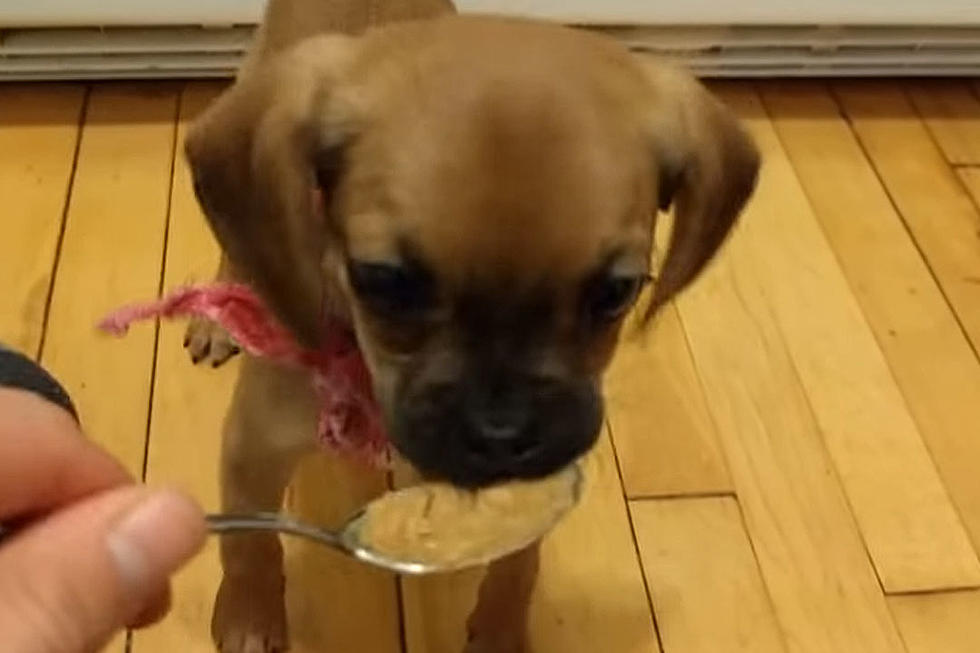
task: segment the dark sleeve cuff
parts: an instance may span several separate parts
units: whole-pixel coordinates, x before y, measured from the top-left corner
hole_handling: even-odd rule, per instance
[[[78,421],[77,412],[69,396],[62,386],[49,374],[31,359],[0,344],[0,387],[4,387],[29,391],[37,394],[68,411]]]

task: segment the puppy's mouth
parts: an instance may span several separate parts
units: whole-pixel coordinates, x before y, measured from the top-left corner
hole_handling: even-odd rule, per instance
[[[591,383],[565,384],[552,383],[529,385],[519,383],[505,397],[487,405],[473,400],[472,393],[462,386],[452,385],[430,388],[419,394],[404,397],[398,404],[390,423],[391,440],[399,452],[429,480],[443,480],[460,487],[475,488],[512,480],[541,478],[557,472],[587,452],[595,443],[601,430],[603,411],[600,395]]]

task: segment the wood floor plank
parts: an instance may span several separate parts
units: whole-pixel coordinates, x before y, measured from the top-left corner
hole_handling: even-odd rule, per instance
[[[587,460],[588,488],[581,504],[543,543],[541,574],[531,612],[531,651],[571,653],[594,653],[598,650],[620,653],[656,653],[660,651],[654,628],[611,442],[605,435]],[[465,619],[470,611],[481,576],[478,572],[439,579],[405,579],[405,622],[408,653],[460,653],[464,639]]]
[[[605,390],[608,417],[628,497],[632,498],[696,494],[700,495],[733,492],[733,487],[717,442],[717,438],[689,352],[685,336],[674,307],[668,305],[650,326],[641,326],[635,321],[627,325],[614,360],[605,378]]]
[[[956,313],[975,349],[980,348],[980,284],[975,281],[980,278],[980,216],[975,205],[937,147],[906,96],[893,84],[861,83],[835,83],[834,91],[854,130]]]
[[[906,644],[908,653],[976,653],[980,648],[980,592],[972,591],[889,597],[890,605]]]
[[[294,539],[286,542],[287,605],[293,642],[292,652],[301,653],[319,653],[323,651],[359,651],[384,653],[401,651],[398,595],[394,576],[374,569],[310,542]],[[368,501],[387,490],[385,475],[326,455],[317,455],[306,461],[293,483],[287,498],[287,511],[309,522],[337,527]]]
[[[0,342],[34,356],[40,346],[45,309],[73,164],[85,89],[79,85],[38,86],[34,85],[10,85],[0,88],[0,195],[4,203],[0,252],[0,278],[2,282],[4,310],[0,312]]]
[[[967,168],[960,168],[957,172],[962,182],[972,197],[977,206],[980,207],[980,167],[971,167]],[[980,283],[980,278],[978,278],[976,283]]]
[[[739,507],[733,498],[706,498],[700,499],[649,500],[631,502],[630,506],[636,535],[665,653],[785,653],[785,647],[751,545],[743,528]]]
[[[78,407],[87,434],[121,460],[137,478],[142,473],[153,356],[153,326],[138,326],[126,340],[111,339],[96,332],[95,325],[108,311],[128,302],[155,296],[159,285],[173,147],[173,134],[177,95],[174,87],[165,85],[108,85],[95,88],[91,94],[78,152],[77,167],[68,211],[59,267],[56,272],[42,362],[66,387]],[[116,637],[106,651],[124,651],[125,637]]]
[[[780,140],[886,357],[954,503],[976,546],[980,544],[980,445],[974,436],[980,420],[980,366],[941,292],[833,99],[821,84],[811,83],[782,83],[763,86],[763,97]],[[951,555],[938,548],[928,519],[919,521],[918,542],[906,541],[914,568],[902,570],[899,578],[886,581],[886,589],[898,591],[941,589],[943,578],[968,586],[980,580],[974,554],[959,541]],[[892,499],[928,512],[938,506],[944,523],[957,518],[946,506],[946,499],[932,472],[929,457],[914,440],[889,444],[889,455],[896,459],[895,484],[901,489]],[[904,522],[910,515],[898,504],[894,505]],[[867,471],[880,472],[875,465]]]
[[[400,578],[405,639],[405,653],[457,653],[463,649],[466,638],[466,623],[475,606],[479,587],[485,575],[485,568],[475,568],[453,573],[417,577],[407,576]],[[398,460],[393,477],[395,487],[408,487],[421,481],[420,475],[406,461]]]
[[[172,161],[177,92],[175,86],[155,85],[109,85],[96,87],[91,94],[81,143],[59,267],[56,274],[42,362],[62,381],[77,404],[87,432],[126,465],[137,477],[142,473],[154,348],[154,325],[137,325],[125,339],[113,339],[97,332],[95,326],[105,314],[127,303],[155,297],[159,286]]]
[[[615,457],[610,439],[606,434],[586,461],[588,486],[580,506],[545,541],[543,546],[541,576],[532,609],[532,651],[560,651],[564,653],[595,653],[600,642],[603,650],[625,653],[654,653],[660,651],[653,624]]]
[[[974,94],[969,81],[965,80],[927,80],[907,84],[906,88],[915,107],[947,159],[952,165],[980,165],[980,98]]]
[[[466,639],[466,621],[475,606],[478,589],[486,571],[482,568],[450,574],[421,577],[406,577],[402,579],[403,605],[407,653],[461,653]]]
[[[980,563],[951,503],[891,371],[846,280],[771,125],[758,112],[762,110],[757,97],[743,91],[733,99],[741,112],[760,116],[752,121],[753,132],[764,148],[769,176],[779,180],[779,194],[768,211],[763,195],[751,220],[746,220],[742,243],[763,281],[770,312],[785,341],[880,578],[886,590],[896,592],[952,587],[974,587],[980,584]]]
[[[832,319],[819,313],[840,272],[827,274],[827,256],[796,249],[824,238],[799,216],[815,212],[885,357],[973,537],[980,508],[976,485],[976,361],[948,312],[943,318],[939,286],[949,296],[969,335],[977,342],[970,283],[977,285],[968,226],[980,199],[980,173],[976,167],[950,171],[942,155],[904,94],[891,95],[891,86],[842,87],[857,97],[855,127],[940,283],[932,283],[887,198],[838,122],[823,116],[820,100],[808,107],[806,127],[775,114],[775,124],[797,171],[791,171],[771,132],[765,136],[767,163],[760,195],[720,262],[679,304],[680,321],[653,330],[648,347],[627,342],[634,355],[616,361],[617,382],[637,393],[610,400],[629,434],[653,433],[649,440],[616,437],[626,483],[634,497],[734,482],[745,509],[747,527],[788,653],[956,653],[980,650],[977,592],[882,597],[820,430],[828,431],[826,414],[846,415],[853,398],[813,382],[814,357],[834,362],[826,377],[867,378],[866,334],[844,343],[835,357],[825,355],[833,339],[815,338],[801,354],[803,335]],[[155,294],[163,235],[164,193],[151,179],[168,177],[169,137],[174,98],[168,89],[112,85],[96,88],[93,117],[83,135],[78,179],[52,302],[51,329],[43,357],[79,400],[87,428],[137,472],[141,461],[153,340],[153,327],[138,327],[125,341],[103,340],[89,327],[107,308]],[[548,541],[533,621],[535,651],[652,653],[658,651],[610,442],[604,439],[594,461],[597,481],[579,512]],[[699,515],[684,511],[635,520],[648,565],[652,596],[660,611],[667,651],[765,650],[772,642],[739,649],[740,639],[705,648],[709,636],[753,622],[726,620],[723,612],[706,626],[697,621],[722,599],[749,610],[758,598],[728,498],[693,500]],[[218,430],[236,370],[194,370],[180,347],[182,324],[161,326],[148,459],[150,481],[187,487],[210,507],[215,506]],[[365,572],[311,546],[288,545],[289,603],[297,651],[399,651],[394,585],[390,576]],[[410,653],[458,653],[479,573],[404,584],[406,639]],[[174,612],[164,624],[134,638],[134,652],[211,651],[207,628],[219,571],[212,548],[177,579]],[[289,494],[289,506],[313,519],[330,521],[381,488],[381,478],[351,472],[322,457],[310,460]],[[175,180],[166,286],[205,279],[213,273],[215,252],[181,167]],[[53,154],[33,168],[4,168],[4,138],[28,138],[3,126],[4,89],[0,89],[0,192],[15,177],[14,189],[27,199],[34,172],[55,188],[60,165]],[[643,389],[629,378],[662,383],[676,399],[668,422],[704,441],[676,442],[657,426],[655,413],[635,413]],[[20,303],[36,317],[3,315],[0,338],[36,344],[37,290],[29,289]],[[880,450],[858,433],[845,455],[875,465],[857,472],[870,475],[881,463],[868,452]],[[893,394],[863,396],[853,424],[866,423]],[[706,572],[697,563],[712,551],[721,568],[705,575],[705,588],[682,579]],[[43,254],[17,263],[40,264],[54,253],[49,223],[47,235],[31,245]],[[684,469],[664,469],[642,457],[666,452],[685,460]],[[674,379],[650,378],[645,364],[672,365]],[[203,104],[212,92],[204,84],[187,94],[187,107]],[[43,135],[52,152],[74,142],[51,129]],[[718,439],[731,471],[712,461],[710,437]],[[770,131],[750,97],[748,112],[754,130]],[[899,493],[921,492],[921,458],[919,467]],[[929,560],[904,573],[954,566],[949,560]],[[810,134],[807,148],[790,143],[795,128]],[[909,503],[913,516],[929,508],[934,499]],[[670,585],[701,597],[682,604]],[[696,373],[681,355],[690,338]],[[38,193],[36,208],[57,198]],[[800,181],[814,209],[803,206]],[[0,241],[0,274],[8,262]],[[787,260],[805,270],[792,277]],[[789,301],[790,287],[806,300]],[[119,639],[108,650],[123,652]]]
[[[146,481],[152,485],[162,484],[179,487],[190,493],[209,511],[219,508],[218,467],[221,427],[238,371],[238,360],[233,360],[220,370],[192,367],[182,346],[184,322],[164,322],[160,324],[146,473]],[[213,653],[209,633],[211,607],[220,577],[216,541],[210,541],[205,551],[177,576],[175,583],[173,609],[166,621],[151,629],[133,634],[133,653],[180,651],[190,653]],[[195,202],[184,158],[179,155],[175,163],[164,280],[164,291],[189,283],[207,281],[215,272],[219,251]],[[182,93],[180,136],[181,140],[187,119],[201,110],[218,92],[219,87],[208,85],[191,85]]]
[[[219,508],[217,482],[221,426],[237,373],[235,361],[219,371],[192,367],[182,346],[183,323],[161,324],[148,461],[148,482],[183,487],[211,509]],[[394,579],[303,542],[286,541],[287,599],[293,647],[298,652],[329,650],[387,653],[399,650],[397,602]],[[176,579],[174,613],[155,629],[133,635],[134,653],[213,652],[209,631],[212,602],[221,576],[214,542]],[[176,164],[164,287],[170,289],[189,283],[209,280],[215,270],[219,252],[195,200],[187,165],[181,157]],[[337,522],[384,487],[384,475],[354,473],[324,456],[306,462],[289,492],[288,508],[315,523]],[[191,84],[185,92],[182,104],[181,139],[188,122],[212,100],[220,87],[209,84]]]
[[[820,325],[825,302],[834,313],[844,302],[810,279],[841,274],[821,261],[829,256],[802,192],[753,93],[725,93],[760,143],[765,162],[758,191],[723,255],[699,281],[679,299],[678,306],[744,513],[748,529],[790,653],[900,653],[903,649],[843,491],[834,472],[796,365],[806,362],[790,340],[806,330],[785,318],[779,304],[792,304],[783,296],[791,286],[808,303],[799,319],[811,317]],[[845,385],[850,381],[837,375],[833,366],[843,365],[840,352],[831,352],[827,374]],[[822,333],[816,351],[824,352],[832,338]],[[829,390],[817,388],[816,395]]]

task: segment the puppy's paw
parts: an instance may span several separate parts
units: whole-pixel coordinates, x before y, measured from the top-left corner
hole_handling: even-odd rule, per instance
[[[530,649],[527,643],[526,637],[503,637],[498,634],[497,636],[482,636],[474,634],[470,636],[463,653],[531,653]]]
[[[212,619],[212,637],[218,651],[222,653],[285,653],[289,648],[287,621],[284,600],[284,582],[281,575],[277,578],[267,578],[247,576],[233,577],[225,576],[218,591]]]
[[[190,322],[185,333],[184,344],[194,364],[209,360],[213,367],[218,367],[241,351],[234,339],[221,326],[210,320],[203,318],[193,318]]]

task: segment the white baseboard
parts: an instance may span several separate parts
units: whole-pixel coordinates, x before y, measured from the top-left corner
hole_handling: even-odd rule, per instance
[[[732,77],[788,76],[885,76],[980,75],[980,27],[787,27],[636,26],[630,27],[594,27],[640,50],[678,61],[705,76]],[[0,31],[0,80],[232,77],[249,43],[253,28],[246,26],[214,28],[177,26],[128,28],[23,29]]]

